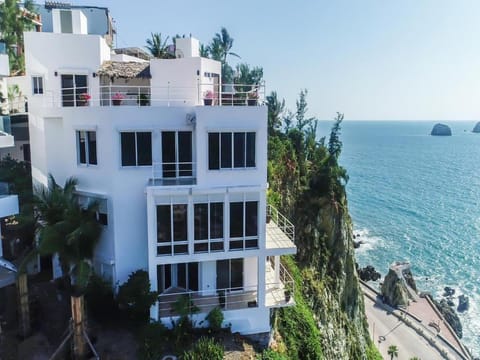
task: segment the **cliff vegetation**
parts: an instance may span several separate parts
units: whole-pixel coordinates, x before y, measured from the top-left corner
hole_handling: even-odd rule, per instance
[[[293,359],[374,359],[381,358],[369,338],[364,311],[363,299],[358,281],[353,249],[352,223],[349,215],[345,189],[348,178],[347,171],[337,163],[342,147],[340,133],[343,114],[338,113],[328,139],[317,137],[318,120],[308,116],[307,91],[300,91],[295,112],[286,111],[284,102],[273,92],[267,98],[269,113],[269,155],[268,172],[270,188],[268,192],[269,202],[276,206],[293,221],[296,229],[296,242],[298,250],[296,257],[283,257],[283,262],[296,279],[295,295],[296,306],[281,309],[276,313],[277,349]]]

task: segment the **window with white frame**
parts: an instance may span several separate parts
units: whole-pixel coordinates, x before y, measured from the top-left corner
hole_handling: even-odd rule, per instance
[[[152,132],[121,132],[121,165],[125,167],[128,166],[152,166]]]
[[[79,164],[86,165],[97,165],[97,145],[96,132],[92,131],[78,130],[76,131],[77,147],[77,160]]]
[[[193,164],[192,160],[193,156],[192,135],[192,131],[162,131],[162,170],[163,178],[193,177]]]
[[[194,252],[196,253],[211,252],[224,251],[224,227],[223,223],[224,219],[224,204],[220,198],[210,197],[209,200],[207,195],[207,199],[196,199],[194,206]]]
[[[230,208],[230,236],[229,247],[230,251],[250,249],[258,249],[258,199],[255,199],[255,195],[243,194],[243,199],[238,198],[238,196],[232,196],[229,204]]]
[[[167,205],[157,205],[157,255],[161,256],[170,255],[188,254],[188,230],[187,232],[188,217],[187,212],[188,204],[169,204]]]
[[[38,94],[42,94],[44,93],[43,84],[43,77],[41,76],[32,76],[32,85],[33,93],[34,95]]]
[[[256,136],[255,132],[210,132],[208,135],[208,144],[209,166],[210,170],[227,169],[236,168],[234,169],[247,168],[252,168],[256,166],[256,157],[255,140]]]

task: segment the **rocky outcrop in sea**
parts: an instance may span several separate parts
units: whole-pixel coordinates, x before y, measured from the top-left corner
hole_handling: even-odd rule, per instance
[[[401,306],[407,306],[409,301],[413,297],[411,292],[416,293],[416,285],[411,272],[409,263],[398,263],[391,264],[388,274],[385,277],[381,287],[381,291],[385,302],[394,307]],[[407,288],[410,287],[410,290]]]
[[[435,124],[431,132],[431,135],[434,136],[451,136],[452,134],[452,132],[449,126],[444,124],[438,123],[436,124]]]
[[[475,133],[480,133],[480,122],[477,122],[477,123],[473,129],[472,132]]]
[[[463,334],[462,324],[458,316],[453,308],[448,304],[447,300],[443,299],[439,301],[432,299],[432,300],[440,312],[459,338],[462,338]]]

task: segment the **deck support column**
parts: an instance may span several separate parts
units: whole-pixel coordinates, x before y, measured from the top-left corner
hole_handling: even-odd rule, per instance
[[[280,280],[280,256],[274,256],[274,274],[275,284],[279,284]]]
[[[258,290],[257,292],[258,296],[257,302],[259,308],[265,307],[266,287],[266,260],[265,256],[260,256],[256,259],[258,259],[258,274],[257,272],[258,282],[257,281]]]

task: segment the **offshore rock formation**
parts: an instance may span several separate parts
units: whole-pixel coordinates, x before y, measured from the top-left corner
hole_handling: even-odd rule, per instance
[[[411,272],[409,263],[401,263],[397,262],[397,263],[392,264],[387,275],[384,280],[381,289],[382,294],[384,297],[385,302],[392,306],[407,306],[410,298],[411,300],[416,294],[417,288]]]
[[[458,316],[453,309],[449,306],[448,302],[444,299],[443,299],[439,302],[432,299],[432,300],[437,307],[440,312],[452,328],[458,337],[461,339],[463,335],[463,331],[462,326],[460,320]]]
[[[473,129],[472,132],[475,133],[480,133],[480,122],[477,122],[477,123]]]
[[[431,132],[431,135],[434,136],[451,136],[452,134],[450,127],[447,125],[439,123],[437,123],[433,128]]]

